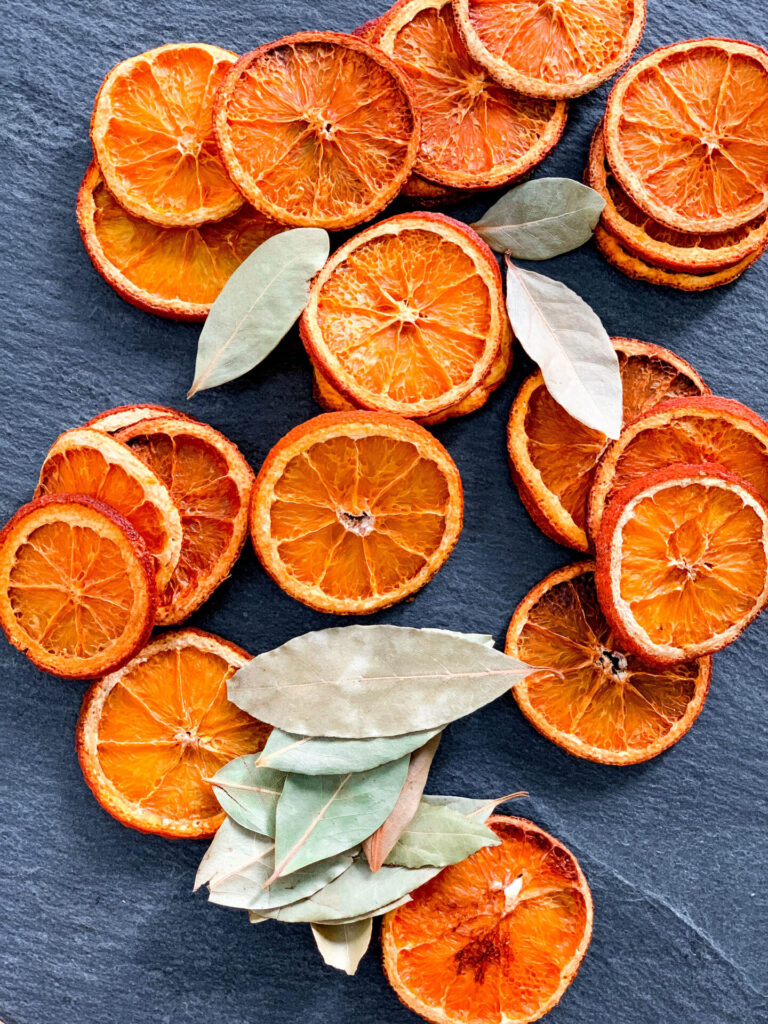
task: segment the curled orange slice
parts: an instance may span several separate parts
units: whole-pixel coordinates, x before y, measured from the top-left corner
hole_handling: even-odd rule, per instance
[[[154,404],[136,404],[116,407],[105,411],[88,421],[84,426],[111,434],[115,433],[144,419],[152,419],[169,417],[185,420],[191,419],[187,415],[171,408]]]

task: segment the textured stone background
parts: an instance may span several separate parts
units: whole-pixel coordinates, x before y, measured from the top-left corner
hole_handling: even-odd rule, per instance
[[[391,1024],[413,1020],[384,982],[375,945],[353,980],[322,966],[307,926],[248,925],[245,915],[207,904],[190,886],[205,845],[144,836],[121,827],[97,805],[81,778],[72,740],[83,686],[42,675],[2,641],[0,645],[0,1019],[7,1024],[136,1024],[170,1022],[314,1024],[360,1020]],[[767,618],[717,658],[711,694],[698,723],[677,747],[648,765],[623,769],[590,765],[559,751],[531,729],[508,698],[449,728],[431,776],[432,791],[492,795],[524,787],[533,795],[517,809],[564,839],[579,856],[595,893],[595,937],[579,977],[550,1018],[553,1024],[741,1024],[768,1020],[764,992],[768,965],[765,777]],[[93,98],[106,70],[122,58],[168,41],[203,39],[241,52],[283,34],[310,28],[348,30],[381,10],[375,0],[204,3],[200,0],[5,1],[0,209],[3,310],[3,362],[0,371],[0,521],[30,497],[43,455],[58,433],[117,403],[151,401],[186,408],[184,396],[192,377],[197,329],[145,315],[119,300],[93,271],[78,236],[74,215],[75,191],[89,160],[88,125]],[[513,377],[480,414],[436,430],[458,463],[467,489],[465,533],[447,566],[415,600],[373,618],[377,621],[491,632],[501,639],[514,605],[543,575],[573,557],[534,529],[510,482],[505,462],[504,425],[511,398],[527,365],[520,354]],[[667,345],[694,362],[715,391],[744,401],[768,416],[765,341],[768,259],[730,288],[691,296],[633,283],[610,268],[591,245],[537,268],[565,281],[597,309],[610,333],[637,336]],[[196,397],[188,410],[231,436],[256,468],[277,438],[315,413],[307,364],[295,334],[246,379]],[[267,579],[247,549],[230,579],[191,621],[257,653],[332,621],[290,600]],[[711,34],[766,42],[765,0],[650,0],[642,53],[670,41]],[[602,113],[607,88],[575,102],[563,141],[538,174],[581,176],[589,133]],[[472,221],[489,200],[459,206],[457,215]]]

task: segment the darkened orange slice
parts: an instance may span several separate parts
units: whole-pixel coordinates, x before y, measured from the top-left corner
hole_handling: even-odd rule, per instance
[[[148,644],[125,667],[94,683],[85,695],[77,727],[77,751],[85,779],[101,806],[126,826],[172,838],[202,838],[211,836],[225,818],[208,781],[229,760],[262,749],[271,728],[241,711],[227,700],[227,680],[251,658],[245,651],[215,636],[191,628],[161,635]]]
[[[483,848],[465,860],[444,869],[439,875],[413,892],[411,900],[386,916],[382,932],[384,964],[389,982],[406,1006],[434,1024],[530,1024],[555,1007],[576,975],[591,939],[593,910],[589,886],[575,857],[564,845],[530,821],[520,818],[493,816],[487,822],[502,844]]]
[[[10,642],[44,671],[69,678],[92,678],[123,665],[146,642],[153,625],[156,602],[154,563],[141,537],[124,517],[103,503],[87,496],[60,494],[38,498],[21,508],[0,534],[0,623]]]
[[[404,183],[400,195],[409,200],[412,206],[428,209],[437,206],[441,206],[460,201],[468,195],[468,190],[450,188],[428,180],[415,173],[411,173]]]

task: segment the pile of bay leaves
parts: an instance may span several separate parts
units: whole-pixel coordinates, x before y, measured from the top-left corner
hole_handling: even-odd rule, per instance
[[[320,952],[327,963],[352,974],[369,945],[373,918],[407,901],[411,892],[447,866],[499,841],[484,823],[498,804],[512,797],[489,800],[422,795],[443,727],[500,696],[531,671],[530,667],[494,649],[492,637],[439,630],[380,625],[339,627],[306,634],[253,659],[229,679],[228,699],[274,728],[262,752],[233,759],[210,781],[227,816],[199,866],[195,888],[208,884],[210,901],[248,911],[253,923],[269,920],[310,923]]]

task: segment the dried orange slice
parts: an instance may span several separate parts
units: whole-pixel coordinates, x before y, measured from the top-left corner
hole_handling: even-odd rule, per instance
[[[155,561],[158,592],[166,587],[179,560],[182,542],[182,524],[178,509],[165,483],[126,446],[103,432],[87,428],[77,428],[61,434],[49,451],[41,470],[35,496],[66,493],[86,494],[107,504],[127,519],[142,538]]]
[[[604,764],[623,765],[647,761],[673,745],[686,734],[704,706],[712,674],[712,658],[705,657],[666,668],[651,667],[624,648],[613,633],[598,603],[593,562],[581,562],[552,572],[525,597],[513,615],[507,635],[506,652],[532,665],[549,666],[553,671],[534,671],[511,691],[524,715],[539,732],[573,755]]]
[[[597,464],[609,441],[605,435],[580,423],[568,414],[548,393],[541,372],[537,371],[523,382],[512,405],[508,424],[507,439],[511,470],[522,502],[540,529],[557,542],[584,552],[590,550],[586,529],[587,499]],[[675,397],[709,394],[709,390],[694,369],[684,360],[665,348],[633,339],[614,337],[612,341],[617,351],[623,387],[623,411],[625,424],[662,401]]]
[[[212,835],[225,818],[207,780],[233,758],[262,749],[271,728],[243,712],[227,700],[227,680],[251,658],[239,648],[211,634],[190,628],[158,636],[124,667],[95,682],[86,693],[77,726],[77,750],[84,778],[102,807],[126,826],[171,838],[204,838]]]
[[[606,204],[601,216],[602,225],[629,255],[663,269],[690,274],[704,274],[731,267],[753,253],[763,250],[768,240],[768,215],[763,215],[740,227],[718,234],[689,233],[676,231],[654,221],[635,204],[617,182],[605,158],[603,131],[601,122],[593,135],[585,179],[587,184],[601,195]]]
[[[106,77],[97,95],[91,123],[91,140],[106,186],[121,206],[134,215],[165,227],[189,226],[222,219],[234,213],[242,204],[242,198],[228,177],[217,151],[212,125],[213,98],[219,84],[237,58],[235,54],[214,46],[197,43],[166,45],[120,62]]]
[[[449,556],[461,531],[463,512],[462,488],[458,470],[444,447],[421,426],[385,413],[355,412],[323,414],[296,427],[270,451],[256,479],[249,523],[255,550],[268,574],[291,596],[317,610],[341,614],[367,614],[403,600],[427,583]]]
[[[217,587],[229,574],[242,549],[247,533],[248,508],[253,482],[253,473],[236,446],[209,425],[174,415],[141,420],[120,430],[116,437],[124,443],[166,483],[180,511],[182,526],[182,541],[179,561],[167,587],[161,594],[157,615],[157,624],[168,625],[178,624],[204,603]]]
[[[481,849],[462,862],[450,866],[412,893],[411,900],[385,917],[382,933],[385,972],[392,987],[407,1007],[435,1024],[527,1024],[540,1018],[557,1004],[575,977],[591,940],[593,915],[592,896],[577,859],[563,844],[527,819],[494,815],[487,822],[502,844]]]
[[[88,421],[84,426],[111,434],[142,420],[170,417],[185,420],[192,419],[188,416],[174,409],[154,404],[136,404],[117,407],[105,411]]]
[[[647,661],[659,664],[675,664],[711,653],[732,642],[768,603],[768,504],[740,478],[714,465],[674,465],[642,477],[621,491],[606,511],[597,542],[596,588],[606,616],[621,643]]]
[[[639,43],[645,23],[645,0],[558,0],[554,2],[523,0],[454,0],[456,19],[469,51],[501,84],[530,96],[560,99],[579,96],[593,89],[611,77],[628,59]]]
[[[306,32],[286,37],[252,51],[241,58],[227,76],[217,94],[214,124],[220,150],[229,174],[244,196],[266,215],[284,224],[317,226],[332,229],[349,228],[373,217],[395,197],[413,167],[419,138],[419,124],[405,77],[389,58],[361,38],[330,32]]]
[[[371,226],[338,248],[314,279],[306,307],[300,321],[301,335],[310,357],[330,383],[356,406],[417,418],[435,415],[459,403],[483,381],[499,351],[506,316],[500,272],[494,254],[469,227],[440,213],[401,214]]]
[[[670,287],[685,291],[704,291],[731,283],[762,256],[763,249],[757,250],[729,267],[706,273],[689,273],[667,270],[650,264],[626,251],[613,236],[598,224],[593,232],[597,246],[609,263],[630,278],[655,285]]]
[[[756,413],[736,401],[711,396],[671,399],[640,416],[624,428],[619,438],[608,446],[596,469],[588,502],[587,520],[590,539],[596,540],[605,508],[622,489],[641,477],[675,463],[716,463],[744,479],[764,500],[768,501],[768,426]]]
[[[40,497],[22,507],[0,533],[0,623],[10,642],[44,671],[68,678],[92,678],[125,664],[148,639],[154,621],[156,590],[153,562],[141,537],[124,517],[103,503],[86,496],[65,494]]]
[[[768,210],[768,53],[753,44],[729,40],[704,39],[678,43],[653,51],[635,64],[616,82],[607,102],[604,132],[607,159],[617,180],[638,206],[656,220],[678,231],[719,233],[738,227]]]
[[[413,204],[428,208],[457,202],[467,197],[470,190],[454,189],[429,181],[417,174],[411,173],[404,183],[400,195],[405,198],[411,200]]]
[[[243,260],[268,237],[280,231],[281,227],[247,205],[220,222],[181,228],[161,228],[124,210],[106,188],[95,161],[87,171],[78,193],[77,214],[82,238],[95,269],[122,298],[143,310],[173,319],[200,320],[205,318],[226,281]]]
[[[376,24],[372,41],[393,59],[408,77],[421,119],[421,140],[414,170],[424,177],[447,186],[472,189],[497,187],[516,180],[540,163],[561,137],[567,117],[566,103],[527,97],[500,86],[481,65],[471,57],[455,23],[451,0],[399,0]]]

